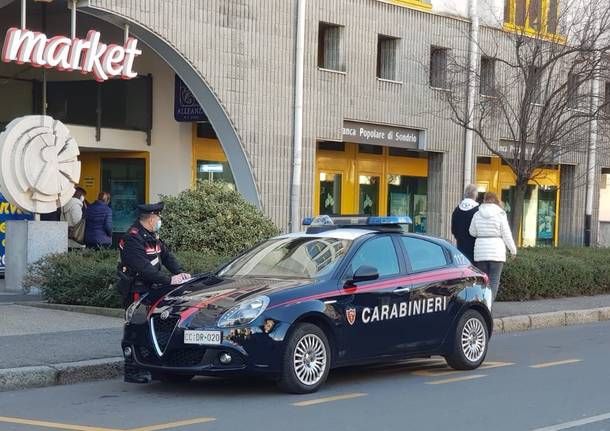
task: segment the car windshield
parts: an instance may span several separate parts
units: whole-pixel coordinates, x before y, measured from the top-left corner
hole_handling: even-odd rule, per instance
[[[264,242],[227,265],[218,275],[228,277],[268,277],[291,278],[319,278],[329,274],[346,253],[352,242],[351,240],[331,238],[311,237],[289,237],[274,239]]]

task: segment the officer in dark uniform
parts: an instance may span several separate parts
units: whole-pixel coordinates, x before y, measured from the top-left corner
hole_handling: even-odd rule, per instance
[[[176,258],[171,254],[165,245],[159,238],[158,232],[161,227],[161,212],[165,204],[161,202],[155,204],[139,205],[140,217],[129,229],[124,237],[119,241],[120,261],[118,269],[119,275],[119,289],[125,301],[125,308],[138,299],[140,295],[162,286],[177,285],[191,278],[191,275],[184,272]],[[162,264],[174,275],[170,276],[161,271]]]

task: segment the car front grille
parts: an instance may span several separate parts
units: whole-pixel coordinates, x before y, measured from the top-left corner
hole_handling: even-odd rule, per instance
[[[151,318],[153,323],[154,331],[154,335],[160,350],[163,352],[166,348],[169,342],[175,328],[179,321],[179,317],[171,316],[165,319],[161,319],[156,317]]]
[[[152,350],[144,346],[137,346],[136,353],[138,361],[144,364],[172,367],[193,367],[201,364],[204,358],[206,349],[202,348],[186,348],[176,349],[169,351],[161,358],[157,357]]]

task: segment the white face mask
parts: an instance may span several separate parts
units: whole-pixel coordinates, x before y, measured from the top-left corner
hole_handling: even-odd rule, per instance
[[[79,199],[81,202],[84,202],[85,198],[84,200],[84,196],[80,196]]]
[[[160,219],[158,219],[155,224],[154,228],[153,228],[155,232],[158,232],[161,228],[162,224],[162,220]]]

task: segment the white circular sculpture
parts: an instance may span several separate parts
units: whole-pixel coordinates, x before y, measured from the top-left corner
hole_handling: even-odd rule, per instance
[[[33,115],[14,119],[0,135],[0,189],[5,198],[25,211],[36,213],[49,213],[66,204],[74,192],[74,187],[80,179],[81,164],[78,160],[79,150],[77,143],[70,135],[68,128],[62,123],[48,116]]]

